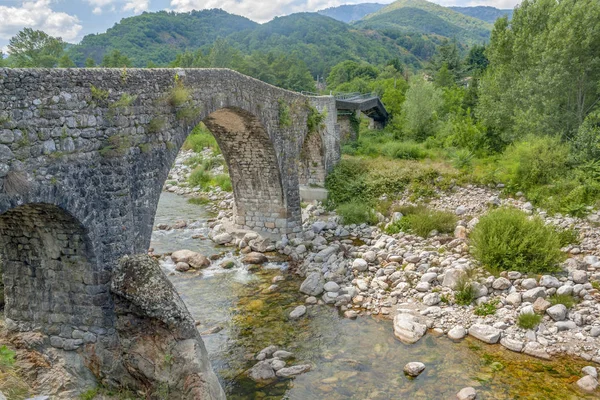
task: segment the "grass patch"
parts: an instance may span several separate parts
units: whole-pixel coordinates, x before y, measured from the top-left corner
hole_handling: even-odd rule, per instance
[[[524,313],[519,315],[517,319],[517,324],[520,328],[530,330],[528,329],[533,329],[540,324],[542,320],[542,316],[537,314],[528,313]]]
[[[279,127],[282,128],[287,128],[291,126],[292,125],[292,121],[290,113],[290,107],[284,100],[280,99],[278,100],[279,106],[279,110],[278,114],[279,120]]]
[[[220,187],[223,191],[230,192],[232,191],[232,184],[229,175],[225,174],[218,174],[213,177],[213,181],[214,185]]]
[[[428,209],[424,206],[413,206],[403,207],[397,210],[403,214],[402,218],[387,228],[386,232],[390,234],[394,234],[401,231],[413,233],[425,238],[434,230],[440,233],[450,233],[454,231],[456,225],[457,219],[454,214],[447,212]]]
[[[208,188],[208,184],[210,183],[212,177],[210,173],[201,167],[197,167],[190,175],[188,181],[191,186],[194,187]]]
[[[183,149],[188,150],[192,150],[197,153],[201,153],[204,149],[209,148],[213,151],[213,154],[220,154],[220,150],[217,142],[213,135],[202,122],[195,127],[187,138],[183,146]]]
[[[165,124],[166,123],[164,119],[159,117],[158,117],[151,119],[147,126],[147,132],[153,134],[158,133],[164,128]]]
[[[187,199],[188,203],[196,205],[206,205],[210,203],[210,200],[204,197],[194,197]]]
[[[461,278],[457,283],[454,294],[454,300],[456,304],[463,306],[467,306],[471,304],[475,299],[475,289],[471,282],[466,278]]]
[[[554,294],[548,298],[548,301],[553,305],[562,304],[566,306],[568,308],[572,308],[578,302],[576,298],[574,296],[565,294],[560,295],[558,294]]]
[[[591,281],[591,284],[594,289],[599,290],[600,290],[600,282],[598,281]]]
[[[556,271],[560,261],[564,260],[565,256],[560,250],[561,246],[561,240],[555,229],[545,225],[543,221],[539,218],[530,219],[526,214],[518,210],[509,208],[501,208],[492,211],[481,218],[471,234],[472,253],[484,266],[493,273],[503,271],[514,270],[525,273],[540,273]]]
[[[450,166],[429,160],[416,161],[412,160],[393,161],[382,157],[373,159],[344,156],[341,161],[327,177],[325,185],[329,192],[327,203],[329,208],[334,208],[339,204],[347,203],[353,201],[375,204],[381,196],[385,195],[389,198],[397,198],[413,182],[430,187],[443,187],[457,175],[457,171]]]
[[[178,81],[177,81],[175,86],[171,90],[168,96],[167,101],[169,105],[176,108],[181,106],[185,104],[191,100],[191,95],[190,91],[186,88]]]
[[[123,93],[118,101],[115,102],[110,105],[111,108],[125,108],[130,106],[137,99],[137,95],[130,95],[126,93]]]
[[[340,204],[336,209],[337,214],[342,218],[342,223],[346,225],[366,223],[370,225],[375,225],[378,221],[371,207],[368,203],[364,203],[356,201]]]
[[[474,313],[475,315],[482,316],[494,315],[496,312],[498,301],[499,300],[495,299],[479,305],[475,308]]]
[[[107,158],[118,157],[125,155],[127,151],[131,146],[131,141],[130,137],[123,135],[115,135],[108,138],[104,147],[99,150],[100,155]]]
[[[97,396],[101,393],[100,392],[99,388],[91,388],[93,389],[89,389],[81,394],[79,398],[81,400],[92,400]]]

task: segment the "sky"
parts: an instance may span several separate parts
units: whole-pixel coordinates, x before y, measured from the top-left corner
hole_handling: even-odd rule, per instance
[[[169,10],[179,12],[216,8],[221,8],[228,12],[245,16],[257,22],[266,22],[277,16],[306,11],[315,11],[344,4],[353,4],[370,2],[391,3],[391,0],[240,0],[0,0],[0,48],[6,53],[8,40],[25,27],[38,29],[71,43],[78,43],[85,34],[104,32],[122,19],[148,11]],[[515,0],[432,0],[437,3],[446,6],[462,6],[485,5],[501,8],[512,8],[519,2]]]

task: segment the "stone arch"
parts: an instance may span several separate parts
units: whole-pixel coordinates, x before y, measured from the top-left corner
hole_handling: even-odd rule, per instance
[[[325,157],[325,152],[322,134],[319,130],[312,132],[308,132],[304,140],[299,159],[299,184],[309,186],[311,185],[324,186],[326,174]]]
[[[287,210],[278,159],[273,143],[261,121],[253,114],[243,109],[236,107],[223,107],[211,113],[202,121],[215,137],[227,164],[234,194],[235,204],[236,225],[243,228],[272,232],[283,232],[287,225]]]
[[[0,264],[5,297],[5,312],[8,328],[15,331],[40,331],[50,337],[50,345],[67,350],[74,350],[86,343],[95,343],[99,334],[103,333],[103,327],[112,326],[108,275],[96,272],[96,261],[87,232],[74,216],[56,206],[43,203],[34,203],[14,207],[0,215]]]

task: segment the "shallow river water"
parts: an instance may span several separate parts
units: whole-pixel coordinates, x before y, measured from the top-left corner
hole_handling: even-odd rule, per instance
[[[301,281],[288,271],[285,263],[269,264],[258,272],[248,272],[241,264],[230,270],[220,269],[218,261],[199,275],[172,274],[170,278],[196,320],[201,322],[200,331],[221,327],[219,332],[203,336],[213,366],[229,399],[441,399],[455,399],[456,393],[465,386],[473,386],[478,390],[478,399],[572,399],[598,398],[584,395],[574,385],[585,362],[563,359],[547,362],[511,352],[499,346],[490,346],[470,338],[454,344],[445,337],[436,337],[430,333],[414,345],[404,345],[394,338],[391,321],[367,317],[350,320],[341,317],[335,308],[327,306],[314,306],[299,320],[291,321],[287,316],[294,307],[303,303],[304,298],[298,290]],[[178,220],[202,219],[196,229],[154,233],[152,244],[156,253],[169,252],[185,248],[208,255],[225,253],[228,248],[218,248],[209,241],[191,237],[207,234],[203,221],[209,216],[202,206],[188,204],[185,198],[165,192],[161,198],[155,223],[173,223]],[[270,344],[295,353],[291,365],[310,363],[313,370],[292,380],[283,380],[261,386],[246,378],[243,372],[254,364],[253,355]],[[410,361],[421,361],[427,368],[417,379],[409,379],[402,372],[403,366]],[[285,279],[274,294],[266,291],[275,275],[283,275]],[[164,268],[171,272],[172,266],[165,263]]]

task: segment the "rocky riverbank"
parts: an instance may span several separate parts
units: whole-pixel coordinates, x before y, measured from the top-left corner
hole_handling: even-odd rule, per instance
[[[379,214],[380,226],[355,225],[341,226],[338,217],[317,203],[307,205],[303,210],[303,233],[297,237],[274,242],[252,233],[226,232],[225,228],[232,213],[232,198],[217,191],[206,194],[208,198],[218,196],[220,210],[209,237],[219,244],[235,247],[243,253],[277,251],[294,262],[297,272],[306,277],[300,289],[306,296],[306,307],[336,306],[348,319],[363,315],[377,315],[394,320],[394,335],[404,343],[414,343],[427,334],[446,335],[453,340],[462,340],[467,334],[489,344],[497,343],[513,351],[544,359],[563,354],[578,357],[600,365],[600,293],[596,282],[600,282],[600,237],[595,226],[600,215],[594,211],[585,219],[557,215],[550,216],[542,210],[537,210],[523,198],[502,198],[498,188],[458,187],[442,193],[428,203],[428,207],[454,212],[459,218],[454,235],[440,235],[434,232],[427,238],[401,233],[388,235],[381,230],[390,220]],[[515,270],[492,276],[469,254],[469,234],[489,208],[499,206],[515,207],[544,219],[546,223],[576,230],[579,235],[579,242],[562,249],[568,256],[559,274],[527,277]],[[465,279],[473,284],[476,299],[473,305],[459,306],[455,299],[458,284]],[[544,317],[535,329],[522,329],[516,324],[520,314],[537,314]],[[595,391],[598,384],[591,367],[579,382],[581,390]],[[561,304],[552,305],[548,299],[555,294],[572,296],[577,302],[570,309]]]

